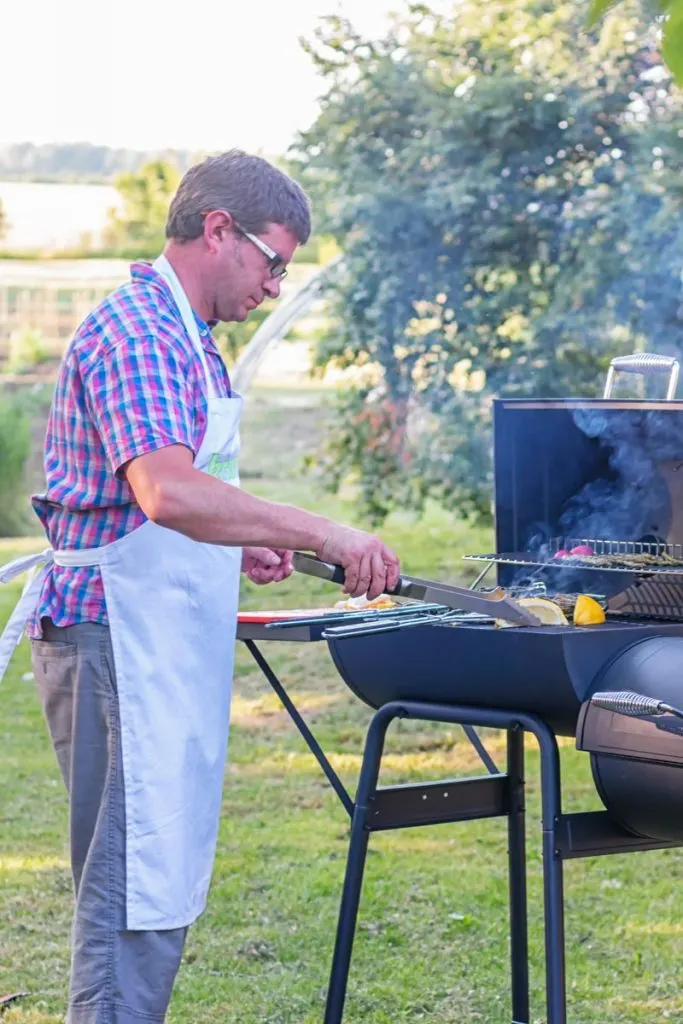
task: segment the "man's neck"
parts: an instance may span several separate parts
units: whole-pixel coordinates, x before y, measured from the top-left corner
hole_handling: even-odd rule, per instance
[[[192,243],[187,243],[183,245],[170,241],[165,246],[164,253],[176,274],[187,296],[193,310],[201,319],[207,322],[211,320],[213,315],[213,310],[211,302],[205,292],[199,271],[199,263],[196,250]]]

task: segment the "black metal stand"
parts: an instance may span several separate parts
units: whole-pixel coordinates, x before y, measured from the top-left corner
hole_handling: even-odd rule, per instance
[[[548,1024],[564,1024],[564,951],[561,862],[555,859],[552,843],[553,823],[559,814],[559,761],[555,738],[546,725],[533,716],[499,711],[398,701],[384,706],[375,714],[368,733],[358,788],[324,1024],[341,1024],[364,867],[370,833],[377,830],[504,816],[508,818],[512,1013],[515,1024],[529,1024],[529,992],[527,926],[523,729],[535,734],[541,747],[543,810],[544,859],[549,853],[552,865],[546,873],[545,904],[548,1010]],[[387,728],[396,717],[507,729],[507,773],[421,785],[376,787]]]
[[[563,814],[561,808],[560,760],[555,735],[542,720],[531,714],[515,711],[403,701],[386,704],[375,713],[368,730],[355,803],[351,798],[281,684],[252,639],[245,639],[246,645],[285,706],[351,818],[351,835],[324,1020],[324,1024],[341,1024],[369,839],[374,831],[506,816],[508,831],[508,871],[511,954],[511,1002],[512,1024],[530,1024],[527,917],[524,780],[524,731],[534,735],[539,745],[541,773],[542,839],[547,1024],[566,1024],[566,998],[563,874],[564,859],[669,847],[673,844],[638,838],[619,827],[606,811]],[[496,772],[488,754],[483,759],[490,774],[424,784],[377,787],[387,728],[397,718],[463,725],[471,739],[475,726],[498,728],[507,731],[507,761],[505,773]]]

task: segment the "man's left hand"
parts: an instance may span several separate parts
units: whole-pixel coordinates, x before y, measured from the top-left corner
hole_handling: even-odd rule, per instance
[[[293,573],[292,552],[285,549],[274,549],[263,547],[244,547],[242,561],[242,570],[251,582],[260,585],[284,580]]]

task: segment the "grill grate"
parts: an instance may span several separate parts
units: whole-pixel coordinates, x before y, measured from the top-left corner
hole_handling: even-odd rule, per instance
[[[632,541],[589,538],[553,538],[534,552],[476,554],[464,555],[465,560],[540,568],[590,570],[605,572],[626,572],[649,576],[656,575],[683,576],[683,544],[668,544],[661,542]],[[559,551],[572,549],[579,546],[588,546],[594,551],[592,555],[564,557],[560,559],[553,558]],[[606,557],[611,561],[607,564],[601,560]]]

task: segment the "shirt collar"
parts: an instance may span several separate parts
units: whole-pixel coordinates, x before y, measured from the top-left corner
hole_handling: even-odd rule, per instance
[[[143,261],[137,261],[131,264],[130,270],[132,279],[145,281],[163,292],[175,305],[175,301],[165,278],[155,269],[151,263]],[[208,342],[213,347],[212,329],[218,324],[218,320],[205,321],[193,310],[193,314],[199,329],[200,335],[204,343]]]

